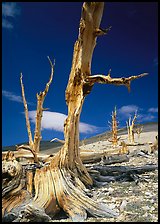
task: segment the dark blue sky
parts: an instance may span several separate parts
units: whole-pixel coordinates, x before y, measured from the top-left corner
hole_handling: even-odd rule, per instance
[[[36,93],[44,90],[46,84],[50,75],[50,66],[47,58],[48,54],[52,60],[56,59],[54,77],[43,106],[49,108],[49,111],[44,114],[42,125],[42,140],[49,140],[56,137],[63,139],[63,121],[67,112],[67,107],[65,101],[65,91],[69,76],[72,61],[73,47],[78,35],[79,22],[81,13],[82,2],[28,2],[8,3],[2,3],[2,142],[3,146],[17,144],[21,143],[28,140],[24,114],[23,113],[24,109],[21,97],[21,91],[19,78],[22,71],[26,97],[29,103],[29,107],[32,130],[34,130],[34,121],[36,106]],[[132,82],[130,94],[125,86],[119,86],[95,84],[91,93],[87,96],[82,110],[81,119],[82,124],[80,128],[81,138],[88,137],[108,130],[108,121],[111,120],[111,113],[115,105],[117,106],[117,113],[120,124],[120,127],[125,126],[126,119],[138,109],[139,119],[136,121],[142,123],[152,121],[157,121],[158,111],[158,3],[154,2],[106,2],[101,25],[102,29],[112,25],[112,28],[108,35],[102,36],[97,39],[97,44],[93,54],[92,67],[92,74],[107,74],[111,67],[111,77],[127,77],[131,75],[137,75],[148,71],[148,76],[139,79]]]

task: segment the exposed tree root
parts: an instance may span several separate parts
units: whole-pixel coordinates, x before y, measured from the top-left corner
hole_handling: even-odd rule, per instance
[[[7,192],[7,196],[3,197],[3,209],[4,221],[10,220],[11,221],[15,220],[20,221],[33,221],[41,220],[45,221],[50,219],[46,214],[52,217],[60,211],[62,208],[66,213],[72,220],[74,222],[84,221],[87,217],[87,213],[88,213],[96,217],[116,217],[118,214],[110,209],[103,203],[98,203],[90,197],[89,190],[85,186],[75,174],[70,170],[65,169],[67,168],[60,169],[57,167],[54,168],[49,165],[36,170],[34,177],[33,187],[35,191],[34,192],[34,197],[31,197],[31,194],[25,189],[24,184],[22,189],[20,181],[15,183],[15,177],[11,178],[10,182],[11,188],[7,191],[6,192],[7,187],[3,186],[3,196]],[[15,164],[15,159],[12,157],[13,161],[9,161],[11,166],[19,170],[19,164],[16,160],[16,167]],[[16,177],[18,181],[18,173],[16,170],[17,175]],[[21,174],[21,181],[24,180]],[[22,173],[22,165],[20,169]],[[6,161],[3,165],[6,166]]]
[[[105,204],[96,202],[87,196],[86,193],[87,189],[85,187],[82,183],[80,183],[79,179],[75,177],[74,178],[68,173],[70,172],[63,169],[62,170],[58,170],[54,173],[55,179],[56,185],[55,183],[55,188],[58,201],[59,204],[67,214],[71,217],[72,221],[82,221],[86,219],[87,215],[86,216],[86,211],[92,215],[96,217],[116,217],[118,214],[107,207]]]
[[[84,221],[87,217],[87,212],[96,217],[116,217],[118,214],[108,208],[105,204],[101,203],[97,203],[89,197],[87,196],[88,190],[78,177],[75,176],[70,170],[62,169],[55,168],[54,170],[49,167],[45,167],[40,170],[36,170],[35,181],[35,190],[36,188],[34,200],[40,207],[44,207],[47,214],[51,213],[53,216],[53,212],[58,211],[58,206],[63,209],[70,218],[74,221]],[[45,185],[46,181],[48,183],[46,189]]]
[[[33,198],[31,195],[26,189],[22,183],[24,181],[22,173],[22,166],[17,162],[11,153],[11,157],[3,162],[3,183],[4,183],[2,192],[3,198],[2,203],[3,207],[2,209],[4,217],[3,216],[3,221],[16,221],[20,222],[24,221],[31,222],[33,221],[38,222],[37,220],[45,222],[49,221],[51,216],[52,218],[62,209],[70,218],[74,222],[84,221],[87,217],[87,213],[88,213],[96,217],[116,217],[118,214],[108,208],[105,204],[97,202],[91,198],[90,190],[86,188],[79,178],[78,172],[73,172],[66,168],[61,168],[51,165],[46,165],[40,169],[36,168],[35,175],[31,176],[34,179],[32,188]],[[92,165],[92,167],[87,169],[93,179],[94,186],[103,187],[111,181],[135,181],[139,180],[138,174],[146,172],[152,171],[158,168],[157,165],[147,165],[143,167],[104,166],[96,165]],[[12,172],[12,176],[9,176],[10,171],[9,166],[14,170],[14,175]],[[6,177],[10,178],[9,184],[6,184]]]

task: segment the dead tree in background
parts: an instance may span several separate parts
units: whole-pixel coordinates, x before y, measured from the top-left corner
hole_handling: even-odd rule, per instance
[[[22,98],[23,100],[25,113],[26,123],[28,133],[29,141],[29,145],[23,145],[17,146],[17,150],[22,149],[22,148],[25,149],[29,150],[33,153],[34,159],[34,160],[37,164],[38,160],[37,155],[39,152],[40,144],[41,138],[42,140],[41,133],[41,122],[43,114],[43,110],[47,110],[43,108],[43,105],[46,94],[48,93],[49,87],[52,81],[54,72],[54,66],[51,61],[49,57],[48,57],[51,67],[51,73],[49,81],[46,85],[45,89],[43,92],[37,93],[37,105],[36,116],[36,120],[34,136],[34,140],[32,139],[32,135],[31,130],[29,118],[28,111],[27,100],[26,102],[24,87],[22,79],[22,74],[21,72],[20,80],[22,92]]]
[[[134,117],[131,122],[131,117],[127,120],[129,121],[126,121],[128,133],[128,139],[130,143],[134,143],[134,127],[137,116],[137,112],[136,111]]]
[[[79,29],[79,35],[77,41],[75,42],[73,55],[72,66],[68,83],[66,90],[66,101],[68,108],[68,116],[64,125],[64,132],[65,142],[60,151],[54,156],[49,165],[45,165],[41,168],[36,170],[34,176],[34,194],[33,201],[28,204],[30,213],[34,212],[33,208],[37,207],[44,208],[46,213],[52,216],[58,212],[59,212],[60,208],[64,210],[69,217],[74,221],[78,222],[86,219],[88,213],[96,217],[116,217],[118,214],[114,211],[108,208],[106,204],[98,202],[88,196],[88,190],[85,186],[92,186],[93,181],[87,169],[82,162],[80,157],[79,138],[79,124],[81,111],[85,98],[90,92],[95,83],[119,85],[124,85],[130,90],[131,81],[142,77],[146,75],[145,73],[136,76],[117,78],[111,78],[110,74],[106,75],[101,74],[93,75],[91,73],[91,64],[93,52],[96,44],[97,37],[107,33],[109,29],[100,29],[100,24],[103,12],[104,2],[85,2],[82,7],[82,11]],[[8,212],[12,210],[10,206],[10,210],[6,205]],[[29,206],[33,204],[34,202],[34,206]],[[20,210],[25,209],[21,207]]]
[[[111,122],[112,128],[112,139],[108,141],[111,141],[113,146],[114,146],[114,147],[118,145],[118,140],[121,138],[119,137],[118,139],[117,131],[118,124],[117,119],[117,115],[116,106],[113,112],[112,110],[112,124]]]
[[[138,140],[140,138],[140,134],[141,134],[143,130],[143,126],[138,125],[135,129],[135,131],[138,135]]]

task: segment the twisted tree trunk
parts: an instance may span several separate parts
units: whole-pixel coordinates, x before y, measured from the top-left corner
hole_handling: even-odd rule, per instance
[[[79,121],[82,108],[85,98],[90,92],[95,82],[107,84],[124,85],[130,90],[130,82],[135,79],[145,76],[145,73],[137,76],[132,76],[128,78],[111,78],[110,74],[106,75],[91,75],[91,64],[93,52],[96,42],[97,36],[107,33],[109,29],[103,30],[99,28],[103,12],[104,2],[85,2],[82,7],[82,11],[79,29],[79,34],[78,39],[75,43],[74,48],[72,65],[68,85],[66,91],[66,101],[68,108],[68,116],[64,125],[64,130],[65,142],[61,150],[54,156],[49,165],[47,165],[35,171],[33,184],[35,189],[34,194],[33,202],[30,202],[28,206],[34,202],[34,205],[45,209],[46,214],[53,215],[60,210],[59,208],[63,209],[72,220],[73,221],[83,221],[87,216],[87,212],[97,217],[116,217],[118,214],[107,207],[106,204],[96,202],[92,198],[88,197],[88,190],[85,186],[91,186],[93,183],[92,179],[82,161],[80,157],[79,140]],[[28,189],[32,189],[30,185]]]

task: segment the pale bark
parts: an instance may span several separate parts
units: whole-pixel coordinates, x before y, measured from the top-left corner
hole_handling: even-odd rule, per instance
[[[129,118],[127,122],[126,120],[127,129],[128,135],[128,139],[130,143],[131,141],[130,128],[130,124],[131,118]]]
[[[128,137],[130,143],[134,143],[135,142],[134,139],[134,127],[137,116],[137,115],[136,111],[135,114],[131,122],[131,118],[129,118],[128,122],[125,123],[127,123]]]
[[[116,106],[115,109],[112,113],[112,141],[111,139],[112,144],[114,147],[117,146],[119,138],[118,139],[117,132],[117,118],[116,120],[117,115]]]
[[[31,149],[33,147],[33,143],[31,130],[29,118],[28,109],[27,103],[25,98],[25,94],[24,87],[22,79],[23,75],[22,77],[22,73],[21,72],[20,81],[21,83],[22,97],[23,100],[25,113],[26,123],[28,133],[29,141],[29,145]]]
[[[16,150],[18,151],[22,149],[27,150],[29,150],[33,155],[34,161],[35,163],[39,163],[38,154],[35,152],[34,147],[34,142],[33,145],[29,146],[31,145],[23,145],[23,144],[19,146],[16,145]]]
[[[131,76],[127,78],[123,77],[119,78],[111,78],[110,74],[106,75],[108,76],[102,75],[95,75],[87,77],[87,79],[85,81],[91,85],[95,84],[93,83],[109,84],[119,85],[123,85],[127,87],[129,92],[130,90],[131,81],[133,81],[134,80],[142,77],[148,75],[148,73],[142,73],[142,74],[135,76]]]
[[[55,62],[54,65],[52,63],[49,57],[48,56],[49,63],[50,61],[51,69],[51,73],[50,78],[47,84],[46,85],[46,86],[44,91],[39,93],[39,95],[37,92],[37,102],[36,119],[35,129],[34,138],[34,150],[37,154],[39,152],[40,144],[41,138],[42,140],[41,133],[41,122],[43,114],[43,111],[47,109],[43,108],[43,105],[45,97],[48,92],[49,88],[53,78],[54,70],[54,68]]]

